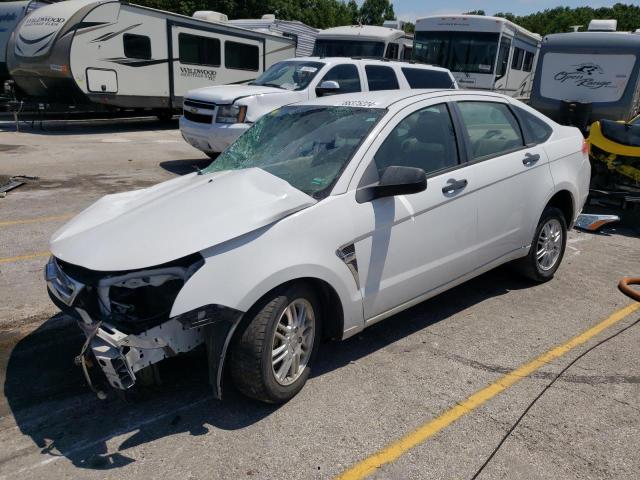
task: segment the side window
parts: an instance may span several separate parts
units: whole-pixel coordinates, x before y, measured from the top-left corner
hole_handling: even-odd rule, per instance
[[[148,60],[152,58],[151,47],[151,42],[148,36],[132,34],[124,34],[123,37],[124,54],[126,58],[143,59]]]
[[[521,70],[522,70],[523,61],[524,55],[524,50],[516,47],[514,50],[511,67],[512,69]]]
[[[403,49],[402,55],[402,59],[405,60],[411,60],[412,58],[412,48],[411,46],[407,46],[405,45]]]
[[[496,76],[496,80],[502,77],[506,74],[508,63],[508,59],[511,46],[511,39],[503,36],[500,43],[497,63]]]
[[[525,54],[523,66],[523,71],[527,72],[531,72],[533,67],[534,53],[530,52],[525,52]]]
[[[533,143],[539,144],[545,142],[551,135],[553,131],[552,127],[541,119],[521,108],[515,107],[518,116],[527,132],[529,137],[528,140]]]
[[[211,38],[180,33],[178,38],[179,44],[179,57],[181,63],[220,67],[221,61],[220,41],[216,38]]]
[[[225,41],[225,68],[244,70],[258,71],[260,66],[259,57],[259,46],[227,41]]]
[[[374,159],[379,175],[389,166],[401,166],[422,168],[427,174],[458,165],[458,154],[455,134],[452,122],[447,106],[443,103],[416,111],[404,118],[391,132],[375,155]]]
[[[395,43],[389,43],[386,51],[385,58],[390,59],[398,59],[399,45]]]
[[[424,69],[414,68],[407,68],[403,67],[402,71],[407,81],[412,89],[427,88],[452,88],[453,82],[448,72],[442,71]]]
[[[469,138],[473,160],[496,155],[515,150],[524,146],[524,142],[520,128],[515,117],[506,104],[489,102],[462,101],[458,103],[463,123]]]
[[[399,89],[398,81],[395,72],[391,67],[374,65],[366,65],[365,70],[368,81],[368,86],[370,91]]]
[[[360,79],[357,67],[352,64],[343,64],[333,67],[323,78],[319,84],[325,81],[337,81],[340,87],[336,93],[348,93],[361,91],[361,86]]]

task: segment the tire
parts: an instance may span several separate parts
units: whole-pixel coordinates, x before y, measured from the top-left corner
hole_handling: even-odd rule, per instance
[[[527,256],[517,261],[516,265],[521,274],[533,281],[541,283],[551,280],[559,267],[563,258],[566,246],[567,236],[567,226],[564,216],[560,210],[554,207],[546,207],[543,212],[535,231],[530,250]],[[537,257],[543,247],[548,253],[539,261]],[[545,239],[551,233],[551,238],[545,245]],[[554,241],[558,232],[561,237]]]
[[[305,284],[295,284],[283,290],[275,292],[261,304],[231,351],[230,366],[232,379],[237,388],[246,396],[268,403],[283,403],[294,397],[302,388],[306,382],[320,342],[321,325],[320,306],[317,295]],[[300,312],[303,306],[306,313],[306,328],[295,326],[293,311]],[[272,356],[279,360],[272,365]],[[296,356],[299,367],[295,369]],[[274,355],[277,348],[281,350]]]

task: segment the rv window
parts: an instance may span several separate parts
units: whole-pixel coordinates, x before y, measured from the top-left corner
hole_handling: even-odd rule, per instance
[[[470,143],[473,160],[495,156],[524,147],[524,143],[520,128],[514,116],[507,105],[501,103],[466,101],[457,103],[461,114],[463,124],[467,132]]]
[[[210,38],[181,33],[179,35],[179,54],[180,62],[186,64],[192,64],[210,66],[220,66],[220,41],[216,38]]]
[[[415,68],[402,68],[402,71],[409,84],[410,88],[414,89],[425,88],[452,88],[453,84],[452,80],[448,72],[442,71],[437,71]]]
[[[258,71],[260,67],[259,52],[259,47],[255,45],[244,44],[230,41],[225,41],[225,67],[233,69]]]
[[[416,33],[414,43],[415,50],[414,57],[419,62],[441,66],[457,72],[492,74],[497,52],[499,33],[474,32],[422,31]]]
[[[395,73],[393,69],[387,66],[367,65],[366,64],[365,69],[368,81],[368,86],[370,91],[399,89],[398,81]]]
[[[360,92],[361,88],[360,79],[357,67],[352,64],[344,64],[333,67],[318,84],[319,85],[325,81],[336,81],[340,86],[339,90],[335,93],[343,93]]]
[[[316,39],[314,47],[313,56],[326,57],[383,57],[385,44],[383,42],[354,40],[346,40]]]
[[[524,57],[524,50],[520,48],[516,47],[514,50],[511,66],[512,69],[521,70],[522,70],[523,61]]]
[[[412,47],[408,46],[404,46],[402,57],[403,60],[411,60],[412,58]]]
[[[551,127],[547,123],[523,109],[518,107],[514,107],[523,127],[527,132],[527,143],[536,143],[536,144],[545,142],[551,135],[553,131]]]
[[[399,45],[395,43],[389,43],[386,51],[385,58],[390,59],[397,59],[398,57]]]
[[[128,58],[143,59],[148,60],[152,58],[151,47],[151,42],[148,36],[132,34],[123,34],[124,55]]]
[[[533,67],[534,53],[530,52],[526,52],[525,54],[523,66],[523,70],[527,72],[531,72]]]
[[[374,161],[380,175],[388,166],[399,166],[421,168],[428,174],[458,165],[458,156],[456,138],[451,118],[445,104],[438,104],[413,112],[402,120],[388,136],[375,155]]]

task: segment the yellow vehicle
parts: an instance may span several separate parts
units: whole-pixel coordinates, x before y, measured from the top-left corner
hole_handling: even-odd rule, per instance
[[[623,191],[635,194],[640,193],[640,115],[627,122],[623,121],[600,120],[592,124],[589,133],[588,141],[592,168],[592,188],[604,190]]]

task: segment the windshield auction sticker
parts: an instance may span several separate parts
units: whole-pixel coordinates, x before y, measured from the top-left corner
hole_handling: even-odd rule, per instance
[[[543,60],[541,78],[541,96],[566,101],[576,101],[585,103],[598,102],[612,102],[620,100],[624,93],[636,60],[635,55],[610,55],[606,54],[596,55],[561,53],[546,53]]]

